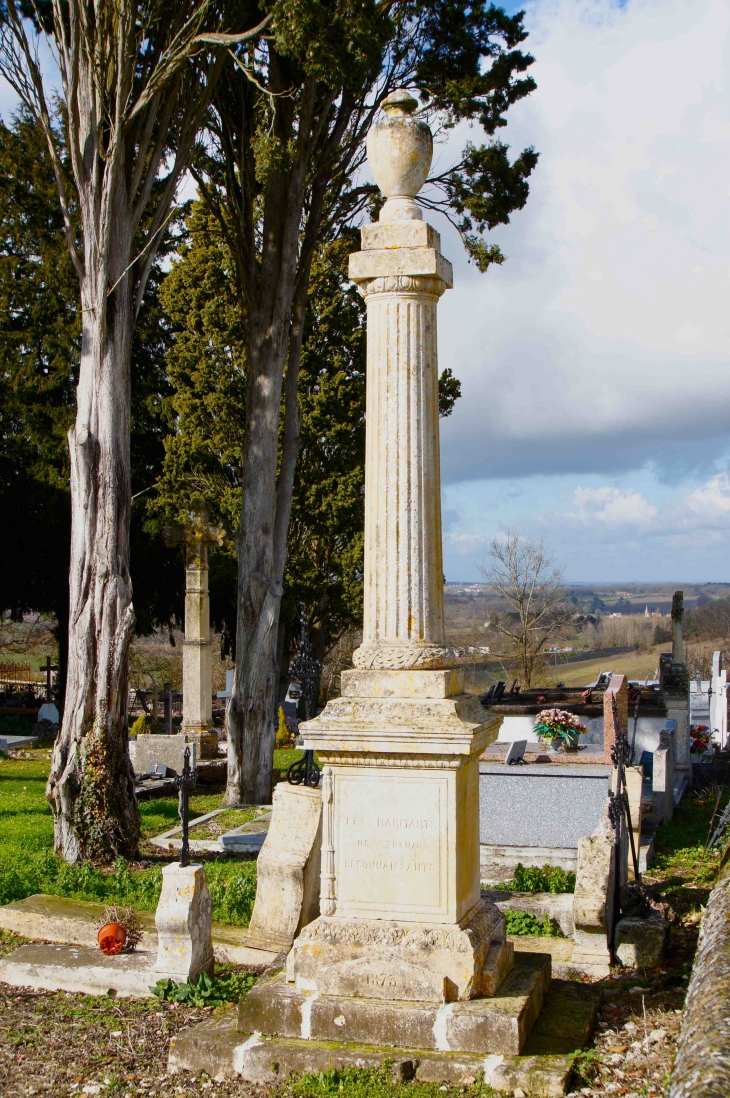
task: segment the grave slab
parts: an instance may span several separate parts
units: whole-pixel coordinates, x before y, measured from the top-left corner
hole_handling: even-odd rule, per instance
[[[38,894],[0,907],[0,928],[11,931],[24,937],[51,942],[94,947],[98,946],[96,936],[105,905],[59,897]],[[254,948],[248,942],[248,928],[213,923],[212,931],[214,953],[217,961],[250,966],[254,968],[267,967],[277,958],[277,952]],[[153,912],[136,911],[143,926],[142,950],[156,954],[158,941]]]
[[[150,988],[158,978],[154,972],[156,953],[141,951],[106,957],[98,948],[44,944],[32,944],[20,947],[0,960],[0,981],[13,986],[101,995],[113,992],[120,996],[142,998],[150,995]]]

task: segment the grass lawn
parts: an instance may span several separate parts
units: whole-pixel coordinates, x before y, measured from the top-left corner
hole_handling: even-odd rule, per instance
[[[129,904],[141,910],[154,910],[159,899],[162,866],[172,859],[143,841],[174,827],[178,822],[177,797],[161,797],[139,802],[142,821],[142,861],[130,865],[121,860],[110,868],[85,865],[71,867],[53,854],[53,819],[45,797],[45,786],[50,766],[50,751],[42,749],[26,753],[33,757],[0,759],[0,905],[40,892],[91,901]],[[212,854],[199,856],[205,862],[208,885],[213,899],[214,921],[238,925],[248,925],[255,897],[256,881],[256,861],[244,857]],[[221,807],[222,793],[196,793],[191,796],[191,818]],[[299,750],[276,751],[274,762],[275,768],[284,769],[302,754]]]

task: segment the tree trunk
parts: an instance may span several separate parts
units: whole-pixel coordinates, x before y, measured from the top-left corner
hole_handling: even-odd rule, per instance
[[[82,285],[82,345],[75,425],[70,431],[72,538],[71,544],[68,671],[62,727],[55,746],[46,795],[54,811],[55,850],[69,862],[134,855],[138,846],[140,819],[134,791],[134,775],[128,752],[127,711],[128,685],[128,654],[134,625],[129,560],[129,530],[131,506],[130,461],[130,368],[133,315],[127,275],[107,297],[106,276],[94,283],[93,264]],[[114,242],[117,261],[109,267],[124,270],[129,253],[122,231]]]
[[[276,655],[282,578],[275,566],[274,542],[279,409],[281,393],[281,366],[277,372],[274,353],[263,353],[259,359],[258,370],[251,369],[247,397],[247,430],[243,454],[242,511],[237,537],[238,579],[236,662],[232,695],[227,722],[229,747],[226,804],[263,804],[271,801],[271,763],[275,741],[273,717],[277,671]]]

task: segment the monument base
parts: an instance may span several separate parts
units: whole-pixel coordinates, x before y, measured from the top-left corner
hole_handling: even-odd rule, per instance
[[[287,979],[299,989],[332,995],[442,1003],[495,995],[513,964],[513,948],[506,940],[504,916],[494,904],[481,899],[459,924],[451,924],[321,916],[303,928],[294,943],[287,960]]]
[[[567,1093],[573,1061],[567,1052],[585,1046],[592,1033],[599,997],[591,988],[573,984],[554,985],[543,1009],[543,1001],[550,978],[550,960],[545,955],[522,953],[496,997],[451,1004],[428,1004],[326,996],[298,991],[279,973],[258,985],[242,1000],[237,1013],[221,1014],[172,1037],[167,1069],[171,1073],[204,1071],[216,1081],[234,1077],[265,1085],[279,1084],[291,1073],[317,1073],[348,1068],[385,1070],[398,1079],[469,1085],[481,1079],[496,1090],[514,1091],[518,1087],[533,1095],[555,1096]],[[539,1012],[541,1018],[524,1046]]]
[[[550,983],[551,963],[548,954],[523,955],[493,996],[446,1003],[337,995],[302,990],[287,981],[283,971],[259,983],[239,1004],[238,1031],[324,1041],[354,1042],[359,1044],[481,1054],[519,1054],[539,1013]]]

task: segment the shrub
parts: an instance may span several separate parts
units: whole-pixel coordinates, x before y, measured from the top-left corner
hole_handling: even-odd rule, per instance
[[[504,911],[506,923],[506,933],[518,936],[541,937],[563,938],[564,936],[557,923],[546,914],[541,918],[536,916],[532,913],[508,909]]]
[[[555,867],[548,865],[541,867],[531,866],[525,867],[519,862],[515,869],[513,878],[509,882],[497,884],[494,889],[505,891],[517,891],[533,893],[548,892],[556,894],[575,892],[576,875],[571,871],[565,871],[560,867]]]
[[[130,733],[134,735],[154,734],[159,731],[159,722],[149,714],[142,714],[135,720],[130,729]]]

